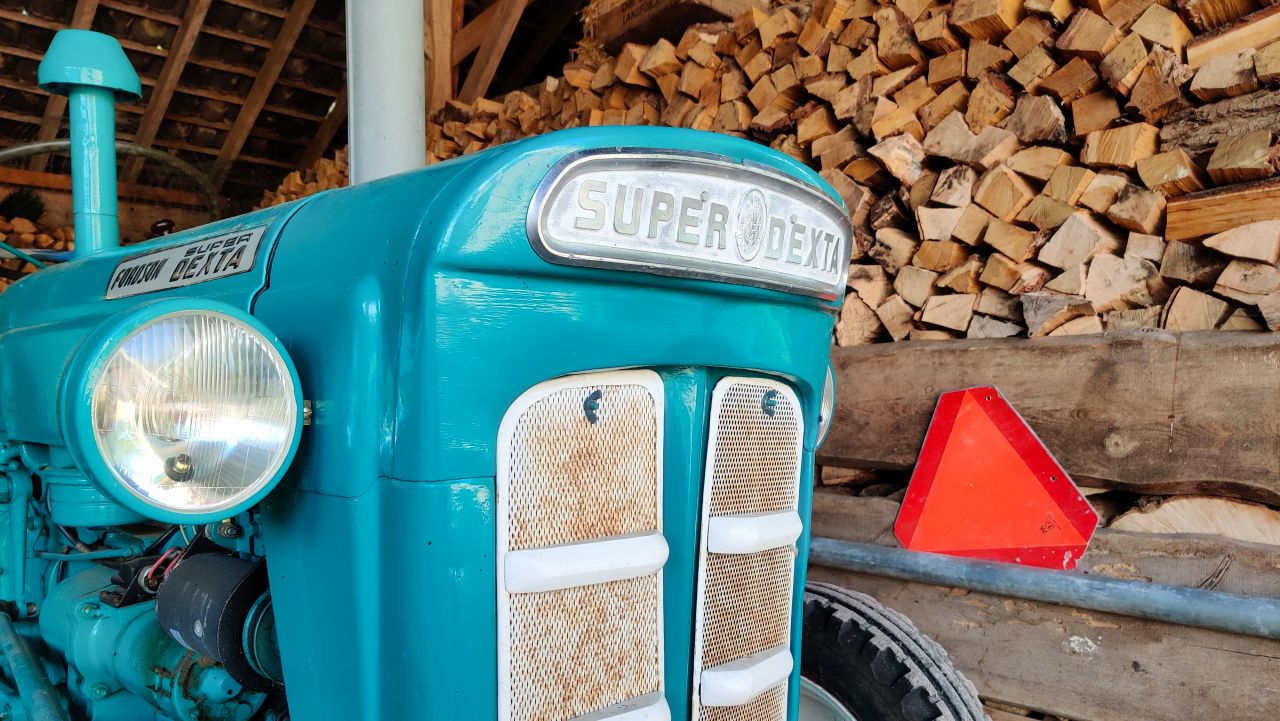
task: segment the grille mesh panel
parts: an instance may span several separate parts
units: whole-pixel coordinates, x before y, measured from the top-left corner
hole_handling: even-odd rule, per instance
[[[511,653],[511,719],[521,721],[557,721],[572,718],[658,689],[659,647],[658,579],[657,575],[551,592],[513,595],[512,600]]]
[[[510,541],[510,550],[570,543],[657,529],[657,424],[654,399],[644,387],[632,384],[562,389],[533,404],[520,418],[511,446]],[[602,391],[597,423],[589,423],[582,405],[592,390]]]
[[[793,392],[773,382],[730,378],[717,386],[712,412],[715,424],[708,466],[704,504],[705,517],[786,512],[797,509],[800,470],[801,412]],[[700,652],[694,674],[789,644],[796,552],[793,545],[750,554],[707,553],[704,533],[697,626]],[[739,707],[704,707],[695,698],[694,715],[698,721],[784,721],[787,692],[785,684],[773,687]]]
[[[499,552],[598,541],[622,535],[660,531],[662,382],[650,371],[620,371],[561,379],[531,390],[503,423],[503,454],[498,475],[499,506],[504,512],[500,523]],[[642,577],[542,592],[509,593],[503,583],[499,586],[500,634],[504,645],[499,664],[505,685],[499,710],[502,721],[564,721],[662,690],[661,574]]]
[[[779,721],[785,718],[786,706],[786,685],[771,689],[744,705],[735,707],[705,707],[700,718],[704,721]]]
[[[763,408],[766,393],[777,392],[768,386],[746,383],[736,383],[724,394],[719,412],[720,424],[715,440],[716,448],[712,471],[710,516],[781,512],[795,508],[798,471],[796,433],[799,422],[798,410],[791,399],[782,394],[772,395],[774,416],[765,415]]]
[[[703,668],[711,668],[786,644],[788,640],[792,596],[791,587],[796,549],[790,546],[754,554],[740,555],[708,554],[705,595]]]

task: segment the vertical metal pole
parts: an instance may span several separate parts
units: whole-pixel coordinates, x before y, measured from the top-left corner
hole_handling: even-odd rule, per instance
[[[422,167],[426,159],[425,102],[424,13],[422,0],[362,0],[346,4],[349,111],[350,167],[352,184],[356,184]]]
[[[141,96],[140,80],[118,42],[109,36],[88,30],[66,29],[57,32],[38,68],[39,86],[51,93],[69,96],[70,132],[76,257],[82,257],[119,247],[114,108],[116,99],[135,100]]]
[[[75,255],[81,257],[119,247],[119,237],[115,140],[114,94],[110,88],[87,86],[72,87],[69,94],[69,103],[74,224],[75,234]]]

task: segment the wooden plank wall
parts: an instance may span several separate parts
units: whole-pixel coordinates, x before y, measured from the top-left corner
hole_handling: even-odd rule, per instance
[[[1280,504],[1280,346],[1270,334],[1134,332],[1072,337],[880,344],[833,350],[839,390],[835,422],[819,456],[820,462],[836,466],[906,470],[912,468],[940,393],[980,385],[995,385],[1034,429],[1070,474],[1084,484],[1152,493],[1209,493]]]

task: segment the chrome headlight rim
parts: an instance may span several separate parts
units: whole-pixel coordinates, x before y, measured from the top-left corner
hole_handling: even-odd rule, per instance
[[[167,299],[149,302],[112,316],[88,334],[73,354],[64,372],[59,394],[60,425],[72,457],[91,482],[112,500],[152,520],[175,524],[209,523],[236,515],[257,504],[273,490],[292,464],[300,442],[303,420],[303,402],[301,384],[292,360],[273,332],[263,323],[244,311],[223,302],[200,299]],[[287,373],[294,409],[290,440],[279,460],[250,495],[228,499],[220,504],[189,510],[158,504],[142,495],[108,463],[100,449],[93,425],[93,396],[99,381],[115,350],[135,333],[166,318],[192,314],[221,315],[250,331],[274,351]]]
[[[835,413],[835,403],[837,390],[835,376],[833,367],[828,363],[825,373],[824,385],[819,399],[818,428],[816,448],[821,448],[832,426]]]

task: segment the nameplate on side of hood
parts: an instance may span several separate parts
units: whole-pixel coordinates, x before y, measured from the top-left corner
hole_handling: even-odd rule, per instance
[[[267,225],[206,237],[193,241],[136,255],[119,262],[106,288],[105,299],[110,300],[166,290],[211,281],[244,273],[253,270]]]

